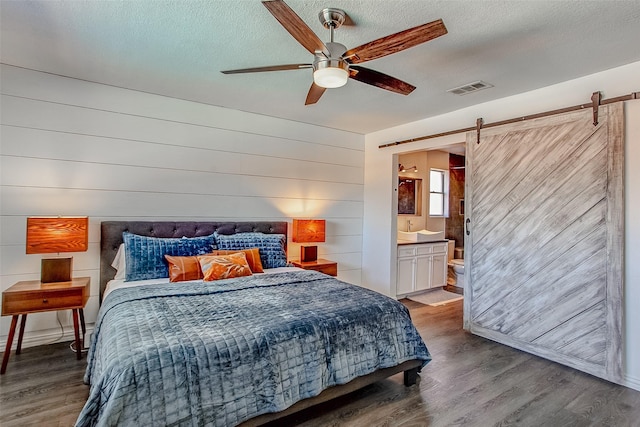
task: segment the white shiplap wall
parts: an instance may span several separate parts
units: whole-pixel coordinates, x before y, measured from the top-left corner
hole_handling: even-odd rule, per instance
[[[290,220],[296,216],[327,219],[327,241],[319,245],[319,256],[338,261],[340,279],[360,285],[361,269],[363,198],[364,136],[352,133],[139,92],[3,65],[0,70],[1,104],[0,157],[0,285],[3,290],[20,280],[39,279],[41,255],[25,255],[26,216],[53,215],[88,215],[90,220],[89,251],[74,254],[74,276],[91,276],[92,295],[85,312],[88,324],[95,320],[98,308],[99,254],[99,225],[101,221],[125,219],[190,220]],[[60,334],[55,313],[29,315],[24,346],[55,340]],[[11,318],[3,316],[0,331],[0,345],[4,348]],[[57,316],[66,327],[65,339],[71,339],[69,314],[63,312]],[[290,260],[299,257],[299,245],[289,242]]]

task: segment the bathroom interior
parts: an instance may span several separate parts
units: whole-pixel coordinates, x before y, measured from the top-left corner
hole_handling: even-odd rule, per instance
[[[447,271],[446,284],[443,288],[448,291],[462,294],[464,285],[464,200],[465,178],[465,147],[463,143],[435,150],[398,154],[398,212],[397,223],[399,244],[405,243],[403,232],[425,230],[432,232],[443,232],[443,234],[433,234],[435,239],[444,239],[447,244]],[[407,195],[405,188],[407,183],[412,185],[408,198],[417,206],[407,206],[403,204]],[[439,190],[444,192],[444,196],[436,194]]]

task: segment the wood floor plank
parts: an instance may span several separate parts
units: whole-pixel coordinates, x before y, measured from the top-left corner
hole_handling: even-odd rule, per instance
[[[640,418],[640,392],[625,388],[558,364],[468,333],[462,329],[462,300],[434,308],[408,300],[402,300],[435,359],[422,370],[417,386],[405,387],[399,374],[332,401],[275,422],[270,426],[332,426],[367,427],[376,426],[412,427],[465,425],[470,426],[562,426],[572,427],[595,426],[638,426]],[[51,345],[24,349],[21,355],[12,354],[6,374],[0,377],[0,423],[1,427],[28,426],[72,426],[88,396],[89,388],[82,383],[87,358],[77,361],[65,342]]]

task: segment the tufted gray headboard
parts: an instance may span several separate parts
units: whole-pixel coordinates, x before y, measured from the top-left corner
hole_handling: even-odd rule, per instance
[[[126,231],[138,235],[164,238],[191,237],[207,236],[215,232],[227,235],[246,232],[261,232],[267,234],[282,234],[287,235],[287,222],[282,221],[264,222],[183,222],[158,221],[107,221],[101,223],[100,272],[100,301],[105,289],[107,282],[115,276],[116,270],[110,266],[122,241],[122,233]]]

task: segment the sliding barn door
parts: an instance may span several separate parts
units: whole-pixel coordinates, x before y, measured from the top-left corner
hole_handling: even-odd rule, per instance
[[[476,334],[615,382],[621,382],[623,230],[623,104],[618,103],[600,107],[598,125],[594,126],[591,110],[570,113],[482,130],[479,145],[475,131],[467,135],[466,203],[468,227],[465,256],[465,328]]]

